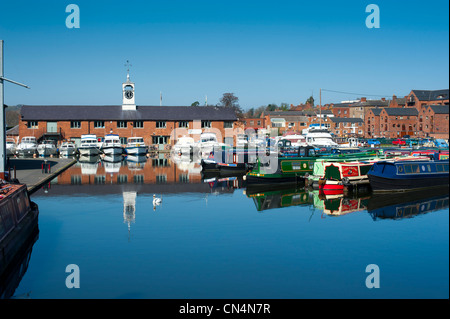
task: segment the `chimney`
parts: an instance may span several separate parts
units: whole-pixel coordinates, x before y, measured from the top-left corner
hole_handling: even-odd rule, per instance
[[[387,100],[383,97],[382,96],[381,101],[385,102]]]
[[[393,95],[392,100],[395,101],[396,101],[396,97],[397,99],[396,95]]]
[[[361,97],[360,103],[361,102],[366,102],[367,101],[366,97]]]

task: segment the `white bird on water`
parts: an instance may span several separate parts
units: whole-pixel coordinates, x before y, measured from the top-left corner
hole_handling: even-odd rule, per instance
[[[155,193],[153,196],[153,206],[157,206],[161,204],[162,200],[162,198],[160,198],[156,197]]]

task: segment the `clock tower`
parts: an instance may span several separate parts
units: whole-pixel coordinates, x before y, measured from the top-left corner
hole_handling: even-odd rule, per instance
[[[129,72],[129,67],[130,65],[128,60],[127,59],[127,64],[124,65],[128,67],[127,70],[127,80],[126,82],[122,84],[122,97],[123,101],[122,104],[122,110],[136,110],[135,97],[135,85],[134,83],[130,81]]]

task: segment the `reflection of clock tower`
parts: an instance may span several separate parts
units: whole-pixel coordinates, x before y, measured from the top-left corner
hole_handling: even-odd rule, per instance
[[[129,72],[129,68],[127,71],[127,80],[126,82],[122,84],[122,95],[123,101],[122,106],[122,110],[136,110],[135,97],[134,91],[135,87],[134,83],[130,81]],[[126,66],[129,66],[128,60]]]

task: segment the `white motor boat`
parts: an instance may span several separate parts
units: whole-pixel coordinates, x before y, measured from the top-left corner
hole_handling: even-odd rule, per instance
[[[35,137],[33,136],[26,136],[21,139],[21,141],[17,147],[16,152],[18,154],[22,156],[32,156],[37,153],[37,142]]]
[[[148,150],[148,146],[145,143],[143,138],[141,137],[132,137],[128,138],[127,144],[125,148],[127,155],[143,155],[147,154]]]
[[[307,144],[307,140],[303,135],[295,134],[289,134],[284,136],[279,140],[287,140],[291,141],[291,146],[296,147],[305,146],[309,145]],[[331,138],[331,135],[330,136]]]
[[[16,153],[17,146],[14,140],[15,139],[7,139],[6,142],[6,152],[7,156],[14,156]]]
[[[101,151],[106,155],[111,155],[115,156],[123,154],[123,150],[121,142],[119,136],[116,134],[107,134],[104,141],[103,142],[101,147]]]
[[[198,151],[198,145],[195,143],[193,138],[188,136],[184,136],[179,138],[173,147],[173,152],[178,155],[188,155],[193,154]]]
[[[332,137],[330,133],[327,129],[315,129],[311,128],[307,134],[306,137],[306,143],[309,145],[320,148],[322,147],[326,148],[330,148],[339,147],[339,144],[338,144],[332,140]]]
[[[43,156],[43,157],[56,155],[57,153],[57,148],[54,140],[44,140],[38,145],[37,150],[39,154],[39,156]]]
[[[88,134],[81,136],[81,142],[79,148],[78,146],[78,150],[81,156],[94,156],[99,155],[100,152],[99,145],[96,135]]]
[[[67,142],[63,142],[60,147],[59,150],[61,156],[72,156],[76,154],[77,150],[77,148],[74,142],[69,141]]]
[[[212,152],[213,152],[214,148],[219,147],[226,146],[226,144],[218,142],[217,138],[215,133],[207,132],[206,133],[202,133],[200,136],[200,140],[197,145],[202,155],[208,155]]]

